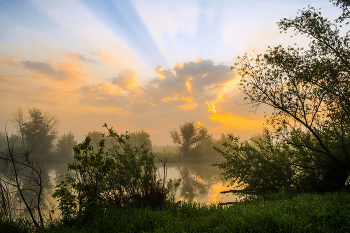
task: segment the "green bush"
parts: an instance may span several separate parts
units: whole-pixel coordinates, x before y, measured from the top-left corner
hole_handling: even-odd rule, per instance
[[[153,208],[164,206],[175,200],[170,197],[170,189],[179,187],[179,182],[174,183],[170,180],[167,186],[161,185],[161,180],[157,179],[156,174],[156,167],[154,163],[154,159],[155,155],[147,148],[143,146],[132,146],[129,142],[129,134],[123,134],[119,135],[110,128],[105,125],[109,133],[106,138],[111,139],[115,143],[111,149],[105,151],[105,140],[103,139],[99,142],[97,153],[95,153],[89,136],[81,143],[74,147],[74,154],[75,163],[68,163],[68,169],[74,173],[75,177],[69,176],[57,186],[53,196],[59,199],[59,208],[62,212],[62,217],[66,222],[77,216],[84,219],[92,217],[97,212],[101,211],[111,207],[140,207],[149,206]]]

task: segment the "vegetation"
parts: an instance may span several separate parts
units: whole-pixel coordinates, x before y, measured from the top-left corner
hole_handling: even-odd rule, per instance
[[[259,199],[249,202],[238,202],[233,204],[228,207],[222,206],[201,206],[194,204],[185,203],[180,206],[170,208],[153,210],[149,207],[138,209],[133,208],[119,209],[110,209],[103,215],[96,215],[93,221],[81,223],[75,223],[70,226],[61,223],[52,225],[45,228],[44,232],[155,232],[270,232],[348,232],[350,228],[349,213],[350,215],[350,195],[346,192],[337,192],[332,194],[328,193],[323,195],[315,194],[304,194],[293,197],[292,198],[284,193],[279,193],[274,196],[269,196],[266,201]]]
[[[40,110],[36,108],[27,110],[30,116],[28,121],[25,121],[24,116],[22,109],[18,109],[18,111],[13,114],[13,120],[21,136],[23,145],[30,151],[32,158],[39,159],[37,158],[43,159],[48,157],[54,141],[57,137],[57,128],[59,123],[58,119],[54,116],[48,113],[44,113]]]
[[[270,134],[269,130],[265,129],[263,135],[257,136],[249,141],[240,142],[238,137],[234,137],[230,134],[231,143],[225,143],[226,149],[221,149],[216,147],[217,151],[223,155],[226,161],[214,165],[225,171],[223,173],[225,179],[230,180],[232,185],[244,188],[243,193],[257,194],[260,195],[269,192],[277,192],[281,190],[291,191],[298,188],[298,182],[296,172],[291,165],[291,155],[293,152],[291,148],[284,142],[274,142],[274,137]]]
[[[20,146],[15,146],[18,142],[16,137],[10,138],[6,132],[3,135],[6,141],[6,149],[0,153],[1,166],[0,181],[0,200],[2,204],[1,207],[2,212],[0,216],[3,222],[7,222],[12,221],[16,216],[11,215],[14,208],[11,198],[11,193],[9,189],[12,188],[17,195],[17,202],[25,205],[25,210],[28,214],[34,226],[40,228],[44,228],[44,222],[43,209],[45,196],[45,192],[44,188],[46,183],[43,170],[41,165],[32,161],[29,157],[29,153],[27,149],[24,148],[24,145]]]
[[[170,132],[173,142],[181,146],[182,159],[197,159],[210,151],[212,146],[225,160],[214,165],[223,170],[224,178],[243,189],[238,192],[249,194],[244,201],[213,206],[201,206],[194,203],[194,197],[206,192],[210,186],[194,179],[188,167],[182,166],[179,170],[183,180],[180,192],[186,203],[175,203],[174,190],[180,186],[180,180],[166,182],[166,165],[170,153],[158,157],[164,169],[163,180],[156,177],[155,159],[149,134],[143,131],[121,134],[104,125],[108,132],[107,136],[96,131],[89,133],[85,140],[77,145],[72,133],[62,135],[57,142],[57,148],[53,154],[60,158],[69,157],[70,149],[74,145],[74,162],[67,164],[69,172],[64,181],[57,185],[53,197],[58,199],[62,218],[55,221],[44,215],[47,176],[38,160],[52,154],[52,145],[57,136],[57,118],[34,108],[29,110],[30,118],[26,123],[21,110],[14,114],[14,121],[18,128],[18,135],[3,134],[0,138],[1,153],[0,194],[0,230],[26,232],[32,231],[45,232],[99,232],[103,231],[134,232],[348,232],[350,227],[349,215],[350,211],[349,177],[350,171],[350,131],[349,32],[342,36],[338,28],[347,25],[350,14],[348,1],[332,0],[333,4],[341,8],[344,13],[333,23],[322,17],[320,12],[311,7],[302,10],[295,19],[284,19],[279,22],[280,30],[285,31],[292,28],[296,34],[306,34],[312,41],[307,49],[296,47],[284,48],[280,46],[268,49],[266,53],[251,57],[247,55],[239,58],[236,69],[241,76],[240,88],[251,106],[256,107],[262,104],[273,107],[273,113],[266,119],[272,130],[265,128],[263,134],[254,136],[247,142],[231,135],[223,136],[217,142],[212,138],[205,127],[194,122],[184,122],[180,127],[180,133],[175,129]],[[13,205],[16,201],[23,204],[31,221],[12,215]]]
[[[72,132],[67,133],[69,134],[64,134],[62,135],[57,139],[56,146],[57,147],[53,154],[53,159],[50,160],[55,161],[61,161],[59,162],[65,161],[69,161],[73,160],[73,149],[72,149],[76,144],[77,146],[77,141],[73,139],[76,137],[72,134]]]
[[[181,145],[181,149],[180,154],[185,158],[189,156],[190,148],[191,146],[196,144],[202,141],[210,138],[210,136],[206,128],[199,124],[195,125],[194,121],[190,122],[184,122],[184,124],[180,125],[180,133],[175,129],[171,131],[170,130],[171,137],[174,143],[177,144]]]
[[[117,142],[108,152],[104,152],[105,142],[104,138],[99,142],[97,154],[94,149],[90,144],[91,140],[89,136],[81,143],[74,147],[74,154],[75,163],[68,163],[68,170],[74,171],[75,177],[69,176],[59,184],[53,196],[59,199],[59,208],[62,212],[63,221],[70,221],[73,217],[78,217],[84,220],[93,216],[93,213],[102,211],[107,208],[136,207],[148,206],[153,208],[164,206],[173,202],[173,197],[169,197],[170,189],[179,187],[179,181],[174,184],[170,179],[166,188],[161,185],[161,180],[157,180],[156,175],[156,168],[154,164],[154,155],[142,146],[132,146],[128,141],[130,136],[126,134],[119,135],[105,124],[109,133],[107,137]]]
[[[252,140],[254,144],[246,142],[240,143],[237,138],[231,136],[232,144],[223,150],[217,150],[226,158],[225,162],[216,165],[224,170],[225,177],[231,179],[232,183],[244,183],[246,189],[265,190],[276,191],[280,188],[311,192],[315,191],[320,192],[333,191],[348,187],[346,183],[350,173],[350,120],[350,104],[349,99],[350,93],[349,64],[349,30],[343,37],[340,33],[339,28],[345,26],[344,22],[349,19],[349,5],[347,1],[333,1],[335,5],[340,6],[343,10],[343,14],[333,23],[323,17],[320,12],[310,6],[302,10],[295,19],[283,19],[278,23],[281,30],[285,32],[289,29],[294,29],[295,34],[306,34],[311,40],[308,48],[291,47],[285,48],[281,46],[269,48],[266,53],[255,56],[245,56],[238,58],[237,69],[242,78],[239,85],[241,90],[246,96],[248,103],[255,107],[266,105],[273,107],[273,113],[268,117],[267,122],[273,129],[273,141],[270,133],[265,132],[261,140]]]

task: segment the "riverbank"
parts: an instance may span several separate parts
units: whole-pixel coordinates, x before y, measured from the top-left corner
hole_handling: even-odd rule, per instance
[[[344,191],[340,192],[325,194],[300,194],[296,196],[291,196],[283,193],[266,199],[258,199],[247,202],[240,202],[234,203],[228,206],[200,205],[183,203],[180,207],[180,205],[160,210],[152,210],[148,208],[136,209],[119,209],[109,210],[102,214],[94,216],[93,220],[88,222],[82,222],[77,220],[68,225],[58,221],[49,225],[43,230],[36,232],[154,232],[350,232],[350,194]]]

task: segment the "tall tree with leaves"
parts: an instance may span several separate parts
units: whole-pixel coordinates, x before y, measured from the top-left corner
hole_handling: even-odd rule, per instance
[[[333,22],[323,17],[320,12],[312,7],[305,8],[299,12],[298,16],[293,19],[283,19],[278,24],[281,30],[285,32],[289,29],[294,29],[295,34],[304,34],[310,38],[309,48],[291,47],[284,48],[281,45],[273,48],[269,47],[266,53],[252,57],[247,55],[238,58],[237,69],[242,78],[239,84],[249,103],[256,107],[262,104],[269,105],[274,109],[268,121],[274,128],[279,138],[300,151],[300,155],[293,165],[300,169],[314,190],[321,191],[328,191],[338,189],[344,186],[350,170],[350,104],[350,69],[349,30],[345,35],[341,35],[339,28],[346,27],[345,21],[349,18],[348,1],[332,1],[337,6],[343,8],[343,14]]]
[[[55,156],[59,159],[61,160],[64,159],[73,159],[73,155],[74,155],[73,151],[73,147],[78,144],[76,140],[74,140],[75,137],[72,132],[67,133],[69,134],[64,134],[59,137],[56,144],[57,148],[55,152]]]
[[[129,143],[132,145],[137,146],[142,146],[142,145],[147,149],[151,149],[152,147],[152,143],[150,139],[150,135],[146,132],[143,130],[139,131],[138,131],[130,133]]]
[[[195,144],[206,139],[210,138],[210,136],[206,128],[199,124],[196,125],[194,121],[190,122],[184,122],[184,124],[180,125],[180,132],[179,132],[175,129],[171,130],[170,133],[174,144],[178,144],[182,145],[180,153],[182,153],[183,157],[187,157],[188,156],[190,151],[190,147]]]
[[[23,118],[23,114],[15,114],[15,121],[18,125],[20,132],[24,137],[24,140],[33,158],[38,158],[42,156],[47,156],[49,153],[54,141],[57,137],[57,128],[59,123],[58,119],[54,116],[48,113],[44,113],[40,110],[36,108],[28,109],[29,117],[29,121],[25,121]]]

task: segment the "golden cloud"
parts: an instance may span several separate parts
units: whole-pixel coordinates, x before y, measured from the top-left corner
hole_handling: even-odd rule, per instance
[[[221,114],[215,113],[214,115],[209,118],[214,121],[219,121],[225,129],[260,129],[265,121],[264,119],[249,119],[236,116],[230,113],[225,114]]]

